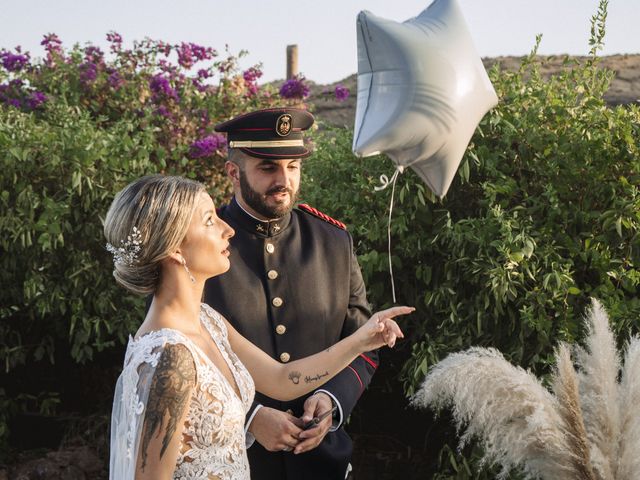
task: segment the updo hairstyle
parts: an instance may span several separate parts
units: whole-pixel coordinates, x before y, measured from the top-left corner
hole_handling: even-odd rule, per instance
[[[131,183],[116,195],[107,214],[104,225],[104,234],[108,243],[116,248],[122,246],[130,239],[136,228],[139,233],[139,248],[132,261],[121,261],[114,255],[114,269],[113,274],[119,284],[132,292],[143,295],[154,293],[158,286],[160,278],[160,262],[178,249],[183,241],[191,221],[199,193],[206,193],[206,189],[201,183],[178,176],[151,175],[143,177]]]

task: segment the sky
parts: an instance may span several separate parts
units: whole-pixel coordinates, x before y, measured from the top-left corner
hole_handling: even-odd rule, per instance
[[[286,45],[297,44],[299,53],[299,71],[309,79],[322,84],[339,81],[357,71],[356,17],[362,9],[391,20],[403,21],[418,15],[432,0],[238,0],[225,2],[212,0],[0,0],[0,48],[11,48],[20,45],[34,56],[44,56],[40,42],[45,33],[56,33],[67,46],[89,42],[108,50],[105,34],[113,29],[122,35],[126,46],[147,37],[172,43],[187,41],[213,47],[222,52],[227,44],[233,53],[247,49],[250,54],[241,61],[244,68],[262,62],[264,75],[261,82],[284,78],[286,73]],[[479,53],[483,57],[527,54],[533,47],[537,33],[543,35],[539,53],[544,54],[586,54],[589,50],[588,42],[591,16],[597,11],[598,0],[458,0]],[[608,12],[604,54],[640,53],[640,0],[610,0]]]

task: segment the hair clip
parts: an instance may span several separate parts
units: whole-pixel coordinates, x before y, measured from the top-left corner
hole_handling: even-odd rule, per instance
[[[106,244],[106,248],[113,256],[114,265],[118,265],[121,264],[127,266],[132,266],[138,261],[138,253],[140,252],[142,243],[142,238],[139,230],[134,225],[132,234],[127,237],[126,241],[121,240],[121,246],[117,248],[109,243]]]

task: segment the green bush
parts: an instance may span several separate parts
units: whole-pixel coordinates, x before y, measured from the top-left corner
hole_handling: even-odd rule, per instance
[[[143,316],[143,300],[124,293],[112,278],[112,259],[103,246],[102,220],[116,192],[134,178],[159,171],[196,178],[212,186],[216,202],[230,191],[223,174],[224,138],[213,133],[214,124],[244,110],[272,105],[272,91],[255,85],[260,73],[258,66],[240,72],[236,57],[230,55],[219,59],[213,50],[191,44],[170,45],[149,40],[135,44],[133,50],[124,50],[118,35],[111,32],[112,52],[109,58],[92,45],[63,50],[54,34],[46,37],[47,58],[32,63],[27,53],[0,51],[0,193],[0,335],[0,358],[4,372],[19,378],[37,376],[39,362],[53,362],[70,355],[77,363],[91,361],[97,353],[125,343],[129,333],[136,330]],[[49,411],[57,398],[56,393],[15,391],[15,382],[0,391],[0,403],[6,405],[0,417],[0,441],[7,438],[6,420],[11,413],[26,409]],[[200,68],[196,74],[190,72],[196,62]]]
[[[594,21],[592,57],[582,64],[566,59],[563,72],[544,81],[534,51],[517,72],[501,71],[498,66],[489,73],[501,102],[482,121],[462,161],[458,176],[443,202],[437,201],[412,171],[399,176],[391,226],[393,267],[398,303],[417,306],[417,312],[405,326],[410,333],[411,355],[401,372],[408,396],[416,390],[429,367],[448,354],[475,345],[497,347],[509,360],[544,376],[548,372],[554,347],[561,341],[572,342],[581,337],[580,319],[591,296],[599,298],[610,313],[621,339],[638,330],[640,263],[640,111],[637,105],[609,108],[602,99],[613,74],[598,68],[595,53],[602,41],[606,11],[602,6]],[[351,152],[352,132],[331,129],[317,140],[317,152],[306,164],[305,200],[346,222],[355,239],[370,299],[378,308],[391,303],[387,250],[387,218],[391,189],[373,191],[381,174],[391,175],[395,167],[384,157],[356,158]],[[466,457],[456,454],[456,441],[431,447],[442,450],[440,478],[493,478],[491,471],[481,474],[476,455],[465,449]]]

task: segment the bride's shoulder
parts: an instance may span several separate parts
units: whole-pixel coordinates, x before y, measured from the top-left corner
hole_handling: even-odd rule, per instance
[[[161,328],[152,330],[139,332],[134,338],[130,336],[125,357],[125,366],[131,366],[136,368],[142,364],[147,364],[156,367],[161,358],[172,358],[179,354],[181,359],[183,356],[194,357],[193,347],[191,342],[188,337],[178,330],[171,328]]]
[[[211,320],[213,320],[217,323],[224,323],[224,317],[216,310],[209,305],[205,303],[201,303],[201,312],[207,317]]]
[[[187,337],[185,334],[174,328],[168,327],[162,327],[154,329],[139,331],[130,339],[134,343],[141,343],[156,342],[169,339],[186,339]]]
[[[134,336],[129,339],[129,346],[136,348],[154,348],[168,344],[189,344],[188,336],[170,324],[161,322],[149,322],[145,321],[140,327]]]
[[[148,315],[138,329],[134,336],[134,341],[143,340],[149,338],[154,339],[160,337],[166,337],[187,336],[178,327],[178,325],[174,318],[168,315],[158,314],[160,315]]]

